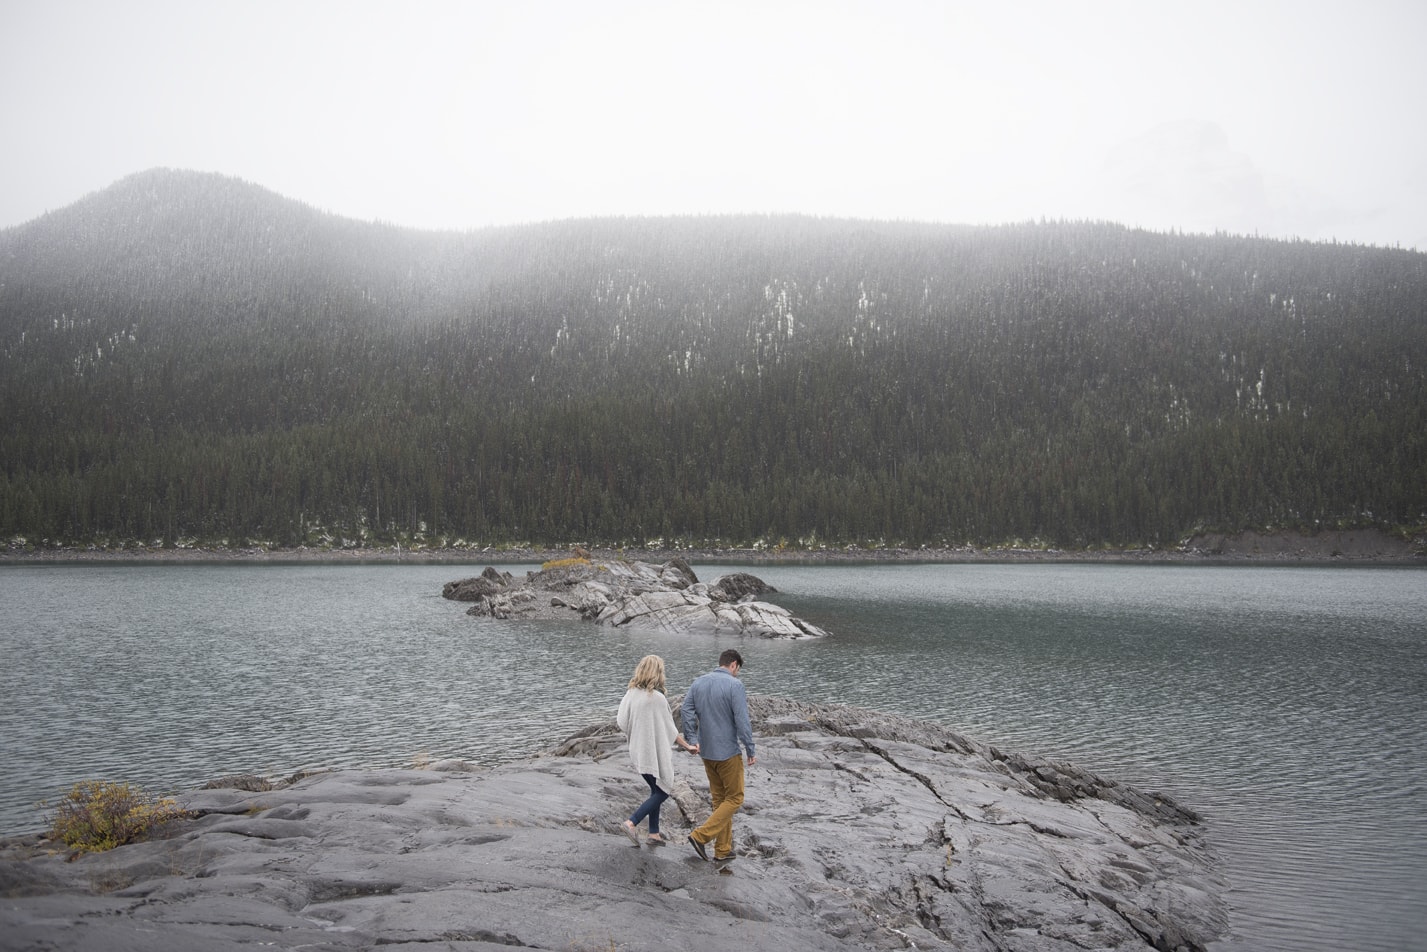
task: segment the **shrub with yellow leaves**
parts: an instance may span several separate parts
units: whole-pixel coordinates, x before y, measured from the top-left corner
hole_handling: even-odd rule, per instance
[[[49,831],[50,836],[81,852],[99,852],[145,839],[170,822],[191,816],[171,798],[157,798],[129,784],[100,781],[83,781],[75,785],[56,807]]]
[[[581,557],[572,557],[563,559],[548,561],[542,564],[542,571],[546,570],[570,567],[574,566],[591,564],[590,559]]]

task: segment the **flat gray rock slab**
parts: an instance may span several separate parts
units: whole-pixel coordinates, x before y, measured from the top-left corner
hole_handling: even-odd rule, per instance
[[[1061,765],[1009,757],[934,725],[850,708],[755,696],[752,702],[760,758],[748,772],[746,805],[735,821],[737,858],[726,871],[698,859],[683,838],[707,813],[707,785],[697,757],[676,757],[680,786],[662,812],[667,846],[632,845],[619,826],[646,792],[612,723],[594,726],[545,756],[490,769],[342,771],[312,775],[270,791],[202,790],[181,799],[200,816],[157,840],[72,859],[41,844],[10,841],[0,855],[0,948],[166,952],[264,947],[319,950],[381,947],[478,950],[520,946],[548,950],[917,949],[999,950],[1200,949],[1227,930],[1222,888],[1192,816],[1176,804]]]

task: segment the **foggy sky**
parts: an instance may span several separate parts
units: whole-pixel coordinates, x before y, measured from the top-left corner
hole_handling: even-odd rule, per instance
[[[1154,229],[1336,240],[1427,249],[1427,9],[1422,0],[1193,0],[1189,2],[964,2],[957,0],[642,2],[278,2],[0,0],[0,228],[20,223],[154,166],[223,172],[338,214],[420,227],[460,228],[598,215],[772,212],[969,223],[1089,218]]]

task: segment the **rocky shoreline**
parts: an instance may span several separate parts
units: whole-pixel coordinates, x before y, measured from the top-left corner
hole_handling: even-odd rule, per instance
[[[587,548],[598,558],[662,563],[675,558],[707,564],[830,564],[884,562],[927,563],[1006,563],[1241,564],[1246,563],[1427,565],[1427,533],[1407,538],[1376,529],[1328,530],[1310,534],[1289,531],[1198,534],[1176,547],[1078,550],[1029,547],[822,547],[813,549],[773,548]],[[11,544],[0,548],[0,563],[63,562],[245,562],[298,563],[531,564],[566,558],[571,549],[515,546],[407,547],[139,547],[29,547]]]
[[[609,627],[653,628],[672,634],[695,633],[785,639],[823,638],[829,633],[761,597],[777,591],[755,575],[739,572],[701,581],[689,563],[677,557],[660,564],[624,559],[600,559],[581,549],[576,557],[547,563],[540,571],[527,572],[523,580],[489,566],[478,576],[448,582],[442,589],[443,598],[471,604],[468,615],[506,620],[513,618],[569,619],[574,617]]]
[[[850,707],[755,695],[750,701],[760,757],[748,776],[749,797],[735,824],[737,861],[719,870],[683,845],[687,831],[707,814],[707,784],[695,757],[678,759],[676,794],[663,809],[667,846],[631,845],[619,824],[644,795],[613,722],[591,725],[544,755],[488,769],[448,760],[421,770],[348,770],[302,775],[283,781],[237,776],[178,798],[194,814],[162,838],[97,854],[70,856],[36,836],[0,843],[0,932],[6,949],[237,950],[254,946],[344,951],[379,946],[480,951],[512,946],[554,950],[945,949],[1021,952],[1087,949],[1202,950],[1228,932],[1224,889],[1193,812],[1165,797],[1118,784],[1069,765],[1008,754],[931,723]]]

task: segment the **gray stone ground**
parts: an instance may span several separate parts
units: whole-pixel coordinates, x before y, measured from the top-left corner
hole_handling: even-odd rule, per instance
[[[916,949],[1001,950],[1200,949],[1227,929],[1222,885],[1200,843],[1193,815],[1171,802],[1062,765],[1002,754],[938,726],[852,708],[757,696],[751,700],[760,756],[748,773],[748,799],[735,824],[738,858],[726,872],[696,857],[683,838],[706,813],[707,785],[696,757],[676,759],[682,787],[662,811],[669,846],[632,845],[619,826],[647,789],[628,765],[622,740],[612,724],[595,725],[547,755],[495,768],[343,771],[308,776],[270,790],[210,789],[186,795],[182,803],[201,814],[161,839],[73,859],[34,839],[7,842],[0,853],[0,949],[158,952],[270,948],[324,950],[367,948],[485,950],[514,946],[545,950]]]

